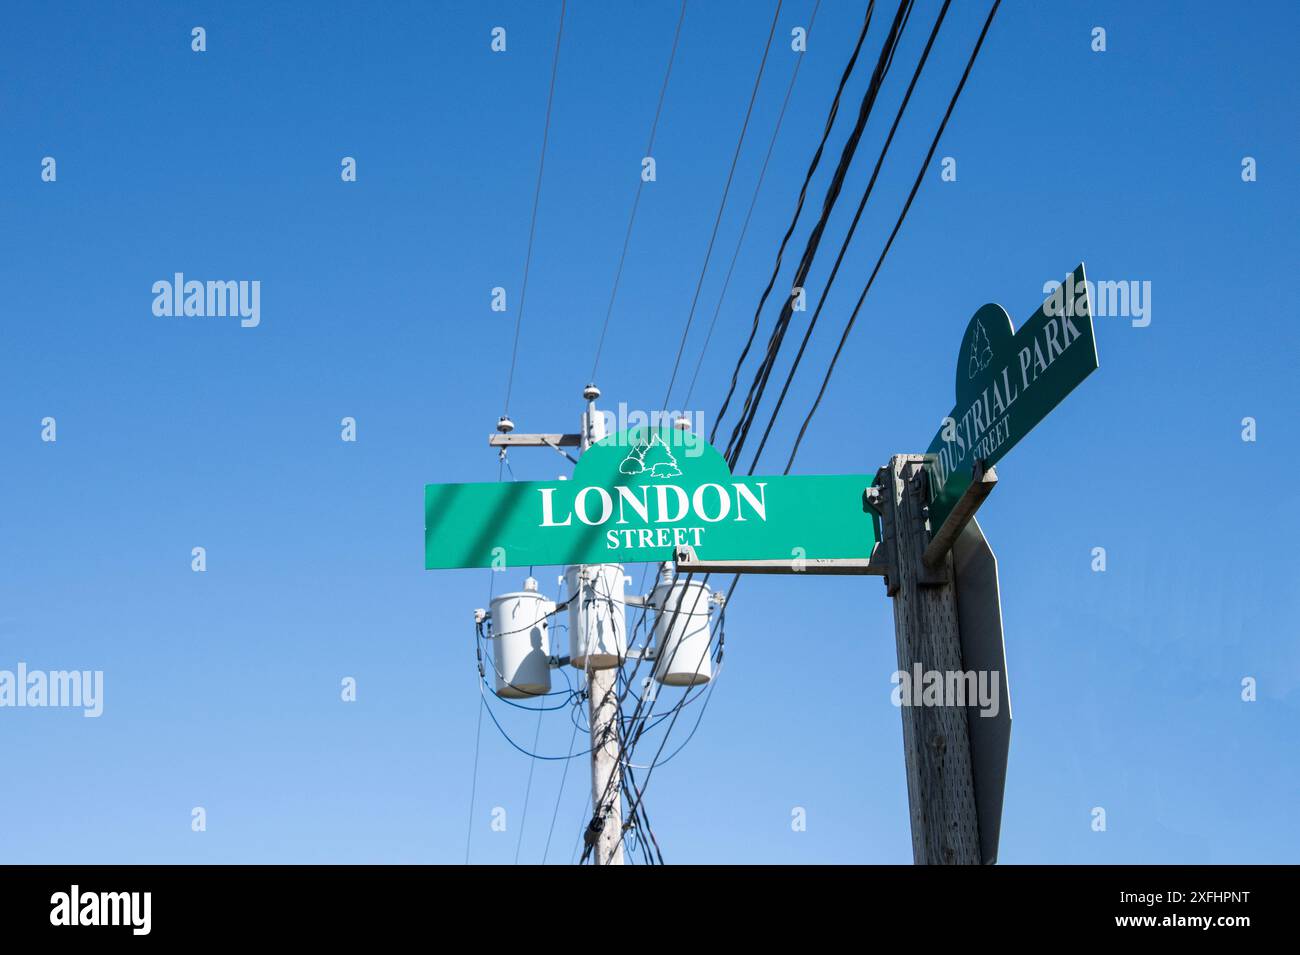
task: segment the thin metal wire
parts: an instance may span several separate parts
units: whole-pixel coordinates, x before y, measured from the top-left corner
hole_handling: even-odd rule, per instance
[[[503,412],[508,415],[515,371],[531,263],[548,140],[556,78],[567,0],[561,0],[559,27],[557,33],[546,109],[543,138],[534,198],[530,220],[529,234],[521,288],[519,307],[517,314]]]
[[[589,381],[595,381],[599,364],[616,299],[645,180],[643,176],[639,176],[637,187],[605,317],[602,324]],[[686,0],[682,0],[680,11],[674,34],[672,46],[660,92],[645,154],[647,158],[653,156],[653,147],[679,41],[686,10]]]

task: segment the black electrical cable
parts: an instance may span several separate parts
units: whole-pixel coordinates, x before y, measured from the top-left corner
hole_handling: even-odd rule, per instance
[[[661,714],[661,719],[652,724],[647,725],[643,724],[635,730],[635,735],[619,750],[621,769],[630,761],[631,755],[644,732],[656,726],[665,719],[671,718],[669,733],[681,708],[681,700],[669,713]],[[599,800],[593,803],[592,815],[588,830],[597,834],[603,827],[603,819],[609,809],[615,776],[611,774]],[[692,571],[686,577],[668,623],[668,633],[674,629],[686,595],[691,590],[690,585],[693,575]],[[703,585],[710,576],[706,574],[700,588],[695,591],[696,598],[689,615],[698,606],[699,600],[707,590]],[[677,641],[665,665],[665,669],[670,668],[683,641]],[[642,698],[629,721],[635,725],[644,701]],[[582,856],[584,862],[594,847],[594,840],[589,840]],[[658,700],[657,693],[651,703],[644,720],[648,720]],[[638,670],[644,654],[633,671],[633,678]],[[667,599],[661,612],[667,612]],[[703,661],[703,657],[696,667],[697,672]],[[705,655],[709,652],[710,643],[705,649]],[[633,679],[629,678],[628,685],[632,685]],[[660,664],[656,659],[656,668]],[[620,832],[620,844],[623,837]],[[622,719],[620,706],[620,723]]]
[[[805,176],[791,222],[781,241],[772,274],[756,309],[749,336],[743,348],[727,392],[710,433],[709,442],[713,444],[721,422],[726,413],[738,382],[739,375],[759,327],[761,311],[777,279],[782,262],[785,249],[797,225],[811,180],[819,165],[821,157],[838,113],[843,92],[852,73],[869,29],[874,9],[874,0],[870,0],[865,14],[864,21],[852,53],[842,73],[825,122],[822,136]]]
[[[911,0],[902,0],[892,25],[890,33],[882,47],[880,58],[873,76],[871,87],[859,113],[859,118],[849,142],[842,153],[840,162],[823,206],[823,214],[814,230],[814,238],[810,240],[811,251],[815,253],[816,243],[820,241],[820,234],[834,204],[847,169],[848,163],[851,159],[871,108],[878,93],[880,84],[883,80],[883,76],[892,60],[901,32],[911,8]],[[606,791],[601,800],[593,806],[593,813],[590,829],[598,832],[604,814],[607,810],[606,806],[611,786],[607,786]],[[664,714],[672,717],[671,721],[654,759],[651,763],[646,778],[647,785],[650,774],[662,755],[665,745],[681,709],[679,704],[670,714]],[[624,749],[623,754],[624,760],[630,762],[631,753],[644,731],[643,726],[630,741],[630,746]],[[810,249],[806,247],[804,257],[800,264],[801,268],[800,276],[804,275],[811,264]],[[632,715],[634,723],[644,701],[639,701],[636,712]],[[584,860],[589,855],[593,844],[589,841],[586,850],[583,855]],[[739,437],[739,443],[743,445],[744,437],[748,430],[747,426]],[[644,790],[644,786],[638,791],[637,802],[639,802]],[[674,613],[674,618],[681,608],[680,599]],[[652,713],[657,698],[650,704]],[[692,575],[688,574],[687,583],[689,583]],[[733,432],[733,441],[738,436]],[[705,575],[704,582],[708,581],[708,575]],[[753,414],[749,414],[751,425]],[[870,11],[868,11],[868,25],[870,17]],[[787,308],[792,304],[787,301]],[[828,126],[834,122],[832,118]],[[668,401],[665,397],[665,406]],[[610,784],[614,783],[611,777]],[[671,382],[669,392],[671,394]],[[748,412],[748,400],[746,409]]]
[[[749,472],[753,473],[767,443],[818,320],[875,185],[890,147],[952,0],[944,0],[895,117],[831,271],[823,288],[816,307],[807,325],[804,334],[758,446],[751,461]]]
[[[532,758],[547,761],[560,761],[569,760],[590,753],[590,748],[581,752],[575,753],[571,752],[568,756],[544,756],[529,751],[514,741],[502,726],[491,707],[487,706],[486,711],[507,743],[521,753]]]
[[[807,429],[822,400],[838,360],[864,301],[921,185],[926,170],[929,166],[945,128],[972,69],[1001,1],[994,0],[980,34],[939,126],[898,219],[846,324],[817,395],[799,430],[786,466],[787,474],[791,468]]]
[[[869,86],[863,97],[855,124],[844,146],[823,200],[822,210],[809,235],[792,283],[792,288],[802,288],[816,256],[828,221],[841,192],[844,180],[870,116],[912,8],[913,0],[901,0],[881,49]],[[729,464],[734,470],[739,457],[740,447],[753,424],[775,361],[793,314],[794,296],[786,296],[770,337],[768,348],[755,374],[725,453]]]
[[[680,713],[682,708],[679,704],[671,712],[672,718],[655,755],[646,770],[644,782],[635,789],[635,796],[630,802],[629,812],[634,812],[640,807],[653,770],[660,764],[660,757]],[[724,603],[724,611],[719,614],[718,634],[722,634],[722,624],[725,613],[725,601]],[[680,640],[674,648],[674,655],[670,657],[668,666],[671,666],[672,661],[675,657],[676,650],[680,648]],[[710,645],[704,650],[707,656],[712,643],[710,639]],[[639,733],[633,740],[633,747],[640,735]],[[696,667],[696,672],[703,661],[703,656],[700,662]],[[681,599],[678,599],[678,609],[680,609]],[[735,589],[733,583],[732,592]],[[617,843],[615,849],[617,852]]]
[[[975,62],[993,18],[1000,4],[1000,0],[996,0],[993,4],[961,78],[949,104],[908,198],[882,253],[846,326],[839,345],[828,370],[822,389],[808,415],[792,450],[786,469],[788,474],[808,423],[816,410],[845,341],[863,301],[895,237],[918,190],[926,169],[932,159],[940,138]],[[659,749],[647,770],[644,781],[638,789],[630,810],[634,812],[643,796],[654,768],[668,761],[659,759],[671,733],[676,716],[665,732]],[[668,757],[670,759],[681,751],[680,747]],[[737,577],[729,594],[733,591],[740,578]],[[693,729],[686,742],[695,734]],[[700,715],[701,720],[704,711],[702,707]]]
[[[603,827],[603,820],[612,800],[616,778],[621,781],[622,765],[630,759],[631,752],[640,736],[639,732],[628,745],[620,747],[620,772],[611,774],[602,791],[599,799],[593,800],[591,818],[585,830],[591,833],[599,833]],[[631,676],[626,678],[620,671],[620,676],[628,687],[632,685],[646,655],[642,654],[638,659]],[[644,704],[644,698],[639,701],[630,719],[634,725]],[[669,625],[670,629],[675,624],[683,600],[679,598]],[[585,861],[594,846],[594,840],[588,839],[581,859]],[[622,724],[622,707],[625,695],[618,697],[619,719]],[[689,584],[693,574],[688,574],[685,583]],[[674,647],[674,656],[669,658],[669,665],[677,652]],[[617,689],[617,679],[611,690]],[[651,712],[656,703],[651,700]],[[683,595],[688,587],[683,587]]]

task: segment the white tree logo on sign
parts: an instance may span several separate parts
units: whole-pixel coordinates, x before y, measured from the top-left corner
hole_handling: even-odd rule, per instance
[[[975,325],[975,334],[972,341],[968,370],[968,378],[972,380],[987,367],[992,358],[992,349],[982,323],[978,322]]]
[[[674,455],[658,434],[654,434],[649,441],[639,440],[620,464],[619,469],[620,473],[628,475],[647,474],[651,477],[661,479],[682,476]]]

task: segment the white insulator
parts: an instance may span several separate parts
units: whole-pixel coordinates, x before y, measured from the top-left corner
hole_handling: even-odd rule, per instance
[[[650,602],[656,613],[653,634],[653,643],[655,662],[654,678],[662,684],[673,686],[693,686],[707,682],[712,679],[712,662],[710,654],[710,613],[712,606],[708,587],[699,581],[660,583],[651,594]]]
[[[550,655],[548,631],[549,615],[555,612],[555,603],[532,589],[497,596],[491,602],[491,639],[494,663],[495,693],[501,697],[519,698],[546,694],[551,690]]]
[[[566,592],[572,596],[568,606],[570,661],[575,668],[597,670],[618,667],[627,655],[624,568],[619,564],[580,565],[566,567]]]

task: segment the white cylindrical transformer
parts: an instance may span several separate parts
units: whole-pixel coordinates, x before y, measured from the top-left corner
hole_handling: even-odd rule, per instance
[[[567,592],[571,595],[568,607],[570,662],[577,669],[607,669],[619,666],[627,653],[626,636],[625,583],[623,566],[616,564],[567,566],[565,574]]]
[[[555,610],[555,603],[536,591],[536,582],[530,578],[524,591],[504,594],[496,597],[491,602],[490,635],[493,650],[495,690],[497,696],[515,698],[543,695],[551,690],[550,658],[548,618]]]
[[[712,663],[710,653],[710,590],[702,582],[662,580],[652,593],[650,602],[655,611],[653,642],[655,661],[654,678],[663,685],[690,687],[707,682],[712,678]]]

